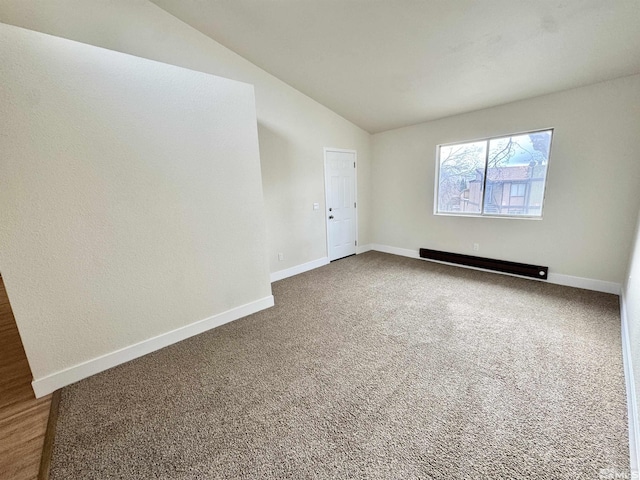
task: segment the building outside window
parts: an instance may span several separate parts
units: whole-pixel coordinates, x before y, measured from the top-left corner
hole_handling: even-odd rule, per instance
[[[542,212],[552,135],[553,130],[543,130],[470,142],[442,145],[438,147],[436,198],[435,213],[450,215],[533,217],[542,217]]]

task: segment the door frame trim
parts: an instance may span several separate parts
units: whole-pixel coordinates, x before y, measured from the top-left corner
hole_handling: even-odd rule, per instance
[[[327,152],[350,153],[354,154],[355,167],[354,170],[354,195],[356,204],[355,213],[355,229],[356,255],[359,242],[359,235],[358,210],[357,203],[359,202],[358,195],[358,166],[357,151],[352,149],[345,149],[329,147],[323,147],[323,163],[325,188],[324,192],[325,216],[325,225],[326,247],[327,258],[330,258],[329,251],[329,231],[328,192],[327,159]]]

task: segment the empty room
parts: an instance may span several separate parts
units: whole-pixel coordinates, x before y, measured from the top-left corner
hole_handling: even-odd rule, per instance
[[[0,0],[0,479],[233,479],[237,478],[500,479],[638,479],[640,372],[640,9],[638,0],[390,0]]]

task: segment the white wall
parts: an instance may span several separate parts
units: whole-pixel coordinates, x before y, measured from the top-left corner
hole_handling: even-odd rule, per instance
[[[215,316],[249,305],[256,311],[272,303],[253,86],[10,26],[0,24],[0,266],[36,385],[58,375],[66,378],[35,391],[39,394],[131,357],[128,353],[104,363],[100,357]],[[86,371],[82,364],[93,361],[101,364]],[[70,377],[64,372],[74,368],[78,371]]]
[[[640,163],[638,159],[638,135],[640,131],[640,76],[632,76],[611,81],[373,135],[373,157],[372,182],[374,222],[373,243],[416,250],[420,247],[549,266],[550,273],[574,276],[621,284],[625,275],[639,203]],[[435,216],[433,210],[436,145],[440,144],[537,129],[555,127],[542,220],[524,220]],[[479,253],[472,250],[473,242],[481,244]]]
[[[270,272],[278,271],[326,256],[325,218],[322,211],[312,211],[313,202],[324,204],[322,148],[327,146],[358,150],[359,244],[373,243],[417,250],[422,247],[472,254],[472,243],[481,243],[480,255],[549,266],[552,272],[618,283],[624,278],[633,235],[633,222],[628,219],[637,215],[639,204],[636,195],[640,166],[633,141],[640,130],[640,77],[634,76],[383,133],[372,136],[146,0],[3,0],[0,4],[0,21],[106,48],[247,82],[255,86],[263,185],[266,210]],[[556,127],[543,221],[438,217],[432,215],[436,144],[546,127]],[[283,252],[286,260],[278,262],[277,252]]]
[[[0,4],[0,22],[11,24],[127,53],[250,83],[255,86],[264,192],[266,204],[270,269],[274,272],[327,256],[324,207],[314,212],[312,208],[314,201],[324,206],[323,146],[358,150],[358,227],[360,244],[370,243],[370,135],[366,132],[182,22],[150,2],[139,0],[3,0]],[[284,261],[277,261],[277,252],[284,252]]]
[[[631,362],[633,369],[633,376],[635,380],[635,393],[637,405],[637,411],[640,411],[640,216],[638,218],[635,237],[629,263],[629,268],[622,295],[625,305],[628,334],[631,357]],[[636,440],[640,442],[640,437]],[[640,425],[636,427],[640,429]]]

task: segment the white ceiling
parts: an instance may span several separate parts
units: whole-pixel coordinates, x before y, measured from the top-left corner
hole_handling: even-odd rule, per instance
[[[157,5],[304,93],[370,132],[377,132],[640,72],[640,0],[250,0],[152,0]]]

